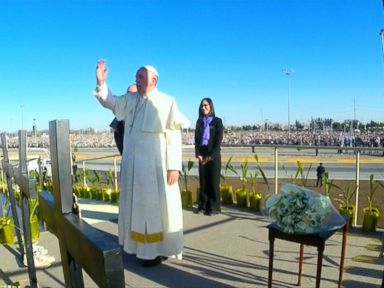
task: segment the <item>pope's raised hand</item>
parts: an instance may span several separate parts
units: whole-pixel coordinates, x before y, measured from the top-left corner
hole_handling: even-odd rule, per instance
[[[103,85],[107,78],[108,70],[106,64],[107,63],[103,60],[99,60],[97,64],[96,71],[96,75],[97,85]]]

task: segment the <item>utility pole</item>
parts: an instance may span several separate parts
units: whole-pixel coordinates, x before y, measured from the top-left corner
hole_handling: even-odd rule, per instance
[[[288,117],[288,134],[290,137],[290,106],[291,82],[291,77],[290,77],[294,72],[294,70],[290,68],[287,68],[283,70],[284,74],[288,77],[288,99],[287,103]]]

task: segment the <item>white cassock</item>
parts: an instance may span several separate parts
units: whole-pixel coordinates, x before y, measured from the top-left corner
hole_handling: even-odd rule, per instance
[[[125,123],[124,145],[120,173],[120,196],[118,222],[119,242],[127,253],[132,253],[141,259],[153,259],[158,256],[174,256],[181,258],[183,247],[183,224],[181,200],[178,182],[171,186],[167,184],[167,170],[181,170],[182,154],[181,127],[189,122],[179,111],[174,99],[156,89],[147,95],[142,95],[138,93],[129,93],[119,97],[113,96],[105,84],[97,88],[94,94],[103,106],[112,110],[119,121],[124,119]]]

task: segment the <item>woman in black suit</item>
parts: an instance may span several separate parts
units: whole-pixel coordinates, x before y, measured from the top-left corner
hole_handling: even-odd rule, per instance
[[[195,155],[199,163],[199,169],[200,191],[198,208],[193,211],[196,213],[204,212],[205,215],[209,215],[218,214],[220,211],[220,186],[221,156],[220,152],[223,135],[223,127],[222,120],[215,116],[215,111],[213,103],[210,98],[202,98],[199,108],[199,117],[196,123],[195,136]]]

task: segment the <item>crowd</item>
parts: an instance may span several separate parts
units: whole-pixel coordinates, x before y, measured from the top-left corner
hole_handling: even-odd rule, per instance
[[[222,145],[229,145],[267,144],[288,145],[325,146],[354,147],[384,147],[384,131],[366,132],[363,131],[354,135],[347,133],[333,131],[314,133],[311,131],[291,131],[289,134],[288,131],[246,131],[240,130],[236,131],[230,130],[225,130]],[[98,148],[115,147],[114,137],[112,132],[102,132],[93,134],[78,134],[74,133],[70,135],[72,146],[80,148]],[[46,133],[36,137],[28,137],[29,146],[45,148],[49,148],[49,138]],[[184,130],[182,134],[184,145],[193,145],[194,141],[194,131],[190,130]],[[8,142],[9,147],[18,147],[18,137],[9,137]]]
[[[384,141],[384,131],[356,133],[354,136],[348,133],[327,131],[329,132],[314,133],[311,131],[291,131],[290,133],[287,131],[227,131],[224,135],[223,144],[231,145],[248,144],[266,144],[289,145],[320,146],[358,147],[383,147]]]

